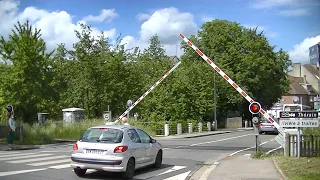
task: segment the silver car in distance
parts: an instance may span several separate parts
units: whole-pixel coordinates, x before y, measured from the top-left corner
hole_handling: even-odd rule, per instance
[[[142,130],[133,126],[117,125],[104,125],[102,126],[97,126],[87,129],[79,140],[74,144],[71,156],[71,166],[74,170],[75,174],[80,177],[84,176],[87,170],[90,169],[101,170],[111,172],[121,172],[124,179],[131,179],[134,175],[136,169],[152,165],[157,168],[161,167],[163,153],[161,144],[154,139]]]

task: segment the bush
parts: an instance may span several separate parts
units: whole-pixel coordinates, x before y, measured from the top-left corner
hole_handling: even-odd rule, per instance
[[[66,124],[61,122],[57,122],[49,121],[42,125],[36,123],[32,125],[27,124],[23,124],[23,140],[22,144],[32,144],[30,145],[39,144],[45,144],[54,143],[56,138],[57,139],[76,139],[80,138],[80,137],[84,131],[90,127],[103,124],[104,122],[103,120],[98,119],[94,120],[86,120],[79,122],[70,124]]]

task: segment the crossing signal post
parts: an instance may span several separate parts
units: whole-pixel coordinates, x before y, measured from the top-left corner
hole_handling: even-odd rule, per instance
[[[258,140],[259,142],[258,138],[259,132],[258,128],[259,120],[259,114],[261,107],[261,105],[257,102],[252,102],[249,106],[249,110],[252,114],[252,122],[254,127],[255,135],[255,139],[256,153],[258,150],[258,143],[259,145]]]

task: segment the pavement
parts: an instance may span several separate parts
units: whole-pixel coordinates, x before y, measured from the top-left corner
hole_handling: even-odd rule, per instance
[[[282,178],[274,164],[273,159],[253,159],[248,155],[239,155],[230,157],[224,159],[219,162],[216,162],[211,165],[201,174],[200,178],[190,178],[195,179],[200,180],[198,179],[217,180],[252,180],[256,179],[263,180],[281,180]],[[212,173],[208,173],[209,170]]]
[[[209,177],[199,177],[201,180],[213,178],[218,180],[219,174],[229,174],[229,165],[232,170],[232,162],[226,161],[228,158],[233,159],[238,156],[248,158],[246,156],[254,151],[255,137],[254,139],[253,131],[247,130],[228,133],[201,136],[190,138],[178,138],[154,137],[162,144],[164,155],[162,168],[159,169],[147,168],[137,171],[134,177],[135,180],[149,179],[156,180],[177,180],[194,179],[199,172],[203,171]],[[56,144],[40,146],[38,149],[27,150],[5,151],[0,152],[0,179],[3,180],[36,180],[40,179],[43,180],[64,179],[68,180],[79,179],[74,173],[70,165],[70,154],[72,150],[73,143],[65,143],[61,144]],[[259,139],[262,145],[262,149],[266,152],[273,150],[279,146],[276,142],[272,140],[275,136],[273,135],[261,135]],[[87,179],[110,179],[117,180],[119,175],[112,173],[104,173],[93,171],[89,171],[86,176]],[[237,164],[238,168],[250,166],[251,161],[235,161],[235,163],[245,163],[243,164]],[[233,174],[238,175],[234,169]]]

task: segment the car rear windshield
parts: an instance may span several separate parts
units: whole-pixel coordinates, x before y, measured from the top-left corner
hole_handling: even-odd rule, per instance
[[[119,143],[122,141],[123,137],[123,131],[122,131],[118,129],[108,128],[93,128],[86,130],[80,140],[80,141],[85,142],[92,142],[109,143]]]

